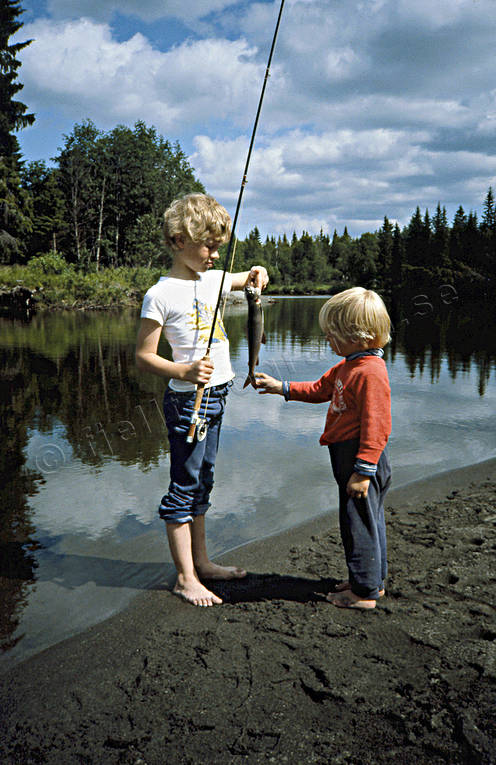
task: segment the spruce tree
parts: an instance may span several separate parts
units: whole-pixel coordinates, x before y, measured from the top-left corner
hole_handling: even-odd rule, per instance
[[[403,286],[404,272],[404,245],[402,235],[398,225],[396,222],[393,232],[393,244],[391,254],[391,279],[393,287],[392,293],[394,297],[396,288]]]
[[[250,267],[246,264],[259,263],[265,266],[264,257],[264,250],[259,229],[255,226],[253,230],[249,232],[243,243],[243,251],[244,267],[246,268]],[[241,261],[238,260],[238,266],[240,267]]]
[[[485,267],[490,278],[496,277],[496,205],[492,187],[489,187],[483,206],[482,221],[481,219],[480,230],[482,234],[482,242],[483,258],[485,262]]]
[[[276,249],[276,259],[277,267],[281,275],[281,280],[283,284],[289,284],[293,282],[292,265],[292,255],[291,246],[287,238],[286,233],[283,236],[278,238]]]
[[[439,201],[432,223],[433,231],[431,243],[431,248],[432,264],[441,273],[446,276],[451,267],[449,256],[449,229],[447,219],[446,207],[441,208]]]
[[[328,234],[324,234],[323,230],[321,229],[318,236],[315,241],[315,246],[316,250],[315,257],[315,267],[320,281],[325,282],[330,280],[333,275],[334,270],[331,265],[332,261],[332,251],[331,242]]]
[[[486,233],[489,230],[494,230],[496,222],[496,206],[492,187],[489,187],[488,191],[483,204],[483,210],[481,224],[481,230]]]
[[[383,292],[390,293],[392,285],[392,261],[393,239],[393,226],[385,215],[382,228],[379,231],[377,236],[379,249],[378,262],[378,277],[380,280],[380,288]]]
[[[449,257],[454,269],[460,271],[464,269],[465,265],[465,259],[464,242],[467,225],[467,217],[461,204],[458,208],[454,217],[449,240]]]
[[[15,132],[33,123],[35,115],[27,113],[27,106],[14,98],[24,86],[16,80],[21,63],[17,58],[20,51],[32,41],[9,44],[9,40],[23,25],[17,18],[24,12],[16,0],[0,0],[0,262],[12,262],[21,259],[23,250],[22,241],[31,228],[30,218],[29,195],[21,188],[20,179],[21,160],[19,146]]]
[[[484,256],[484,250],[482,244],[482,236],[478,225],[477,214],[471,210],[468,216],[465,228],[462,234],[462,244],[464,252],[466,256],[466,261],[474,271],[483,276],[489,275],[486,258]]]
[[[422,268],[424,269],[430,265],[430,238],[431,234],[430,227],[430,217],[427,209],[423,218],[418,205],[416,211],[412,217],[408,226],[406,234],[406,251],[405,253],[407,266],[411,268]]]

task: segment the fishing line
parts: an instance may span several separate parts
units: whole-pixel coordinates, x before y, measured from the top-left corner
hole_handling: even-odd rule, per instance
[[[210,334],[204,359],[208,358],[213,340],[220,303],[225,279],[235,238],[235,232],[245,186],[247,182],[248,169],[250,162],[267,83],[270,73],[270,68],[275,47],[285,0],[281,0],[281,3],[273,37],[264,78],[253,128],[238,198],[234,217],[220,286],[212,322]],[[193,412],[191,417],[189,430],[186,439],[188,443],[192,443],[199,418],[198,414],[201,405],[205,384],[198,383]],[[231,264],[231,269],[234,258],[233,253]]]
[[[209,398],[210,400],[211,387],[208,387],[206,397],[204,409],[205,409],[205,418],[198,417],[196,425],[196,435],[198,441],[204,440],[207,432],[207,428],[206,415],[208,410]],[[237,243],[237,238],[235,238],[233,250],[229,267],[229,272],[232,272],[234,262]],[[221,323],[223,324],[224,315],[227,302],[227,293],[226,293],[222,302],[221,319]]]

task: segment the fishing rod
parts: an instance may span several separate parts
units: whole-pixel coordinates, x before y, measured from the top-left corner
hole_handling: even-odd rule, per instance
[[[234,217],[221,281],[216,305],[213,317],[209,339],[204,359],[208,359],[213,340],[218,312],[221,300],[225,278],[235,237],[235,232],[245,186],[247,182],[247,175],[259,120],[268,79],[270,75],[270,68],[275,47],[285,0],[281,0],[281,3],[274,33],[263,83],[253,128],[238,198]],[[199,414],[205,385],[198,382],[193,412],[191,417],[189,430],[186,439],[188,443],[192,443],[199,418]]]

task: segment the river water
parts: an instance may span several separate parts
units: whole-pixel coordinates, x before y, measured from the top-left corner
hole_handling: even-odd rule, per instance
[[[162,523],[157,516],[157,505],[168,484],[168,446],[161,410],[163,381],[137,371],[133,362],[138,310],[108,313],[58,313],[35,316],[32,322],[0,321],[2,441],[2,513],[0,523],[0,636],[2,644],[0,671],[122,610],[140,590],[164,587],[174,575]],[[477,322],[473,308],[456,303],[448,307],[418,300],[403,308],[385,357],[392,383],[393,431],[389,445],[395,486],[496,456],[495,342],[486,315]],[[328,406],[286,402],[279,396],[260,396],[252,389],[241,390],[247,367],[245,302],[227,308],[225,319],[237,378],[229,397],[223,427],[212,506],[207,518],[208,545],[213,556],[296,525],[337,507],[337,492],[331,476],[328,451],[317,444]],[[261,352],[260,369],[283,379],[312,380],[338,361],[328,347],[318,327],[318,312],[325,298],[279,298],[265,305],[267,343]],[[160,352],[169,354],[165,342]]]

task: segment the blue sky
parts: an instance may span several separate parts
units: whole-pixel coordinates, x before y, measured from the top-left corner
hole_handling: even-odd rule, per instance
[[[496,3],[490,0],[307,0],[286,0],[238,225],[238,235],[243,236],[256,225],[264,235],[342,231],[346,225],[353,236],[380,228],[384,216],[405,226],[417,205],[434,213],[438,202],[446,206],[450,222],[458,206],[479,212],[489,185],[496,187],[496,81],[495,77]],[[20,97],[36,115],[36,123],[18,134],[25,159],[51,159],[75,123],[91,118],[102,131],[141,120],[173,142],[177,139],[206,188],[233,214],[236,202],[280,1],[208,0],[22,0],[24,26],[17,38],[34,40],[21,54],[20,81],[25,85]]]

